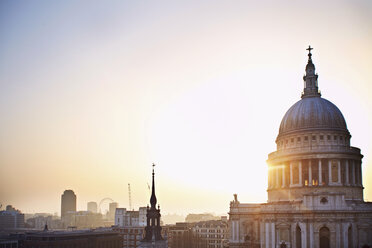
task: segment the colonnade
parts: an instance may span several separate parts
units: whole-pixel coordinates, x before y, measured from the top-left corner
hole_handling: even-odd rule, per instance
[[[314,186],[321,186],[325,185],[334,186],[362,186],[362,177],[360,160],[338,159],[312,159],[308,160],[292,161],[283,165],[276,165],[269,167],[269,189],[291,187]]]

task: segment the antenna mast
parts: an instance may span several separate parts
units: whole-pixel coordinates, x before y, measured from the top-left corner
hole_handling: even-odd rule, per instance
[[[132,210],[132,205],[131,194],[131,190],[130,183],[128,183],[128,187],[129,201],[129,210]]]

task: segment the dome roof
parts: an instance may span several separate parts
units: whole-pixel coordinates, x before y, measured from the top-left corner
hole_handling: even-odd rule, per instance
[[[345,120],[341,112],[334,104],[327,100],[323,98],[319,97],[304,97],[299,101],[294,104],[286,113],[283,118],[280,125],[279,132],[279,136],[292,132],[297,131],[302,131],[314,129],[328,129],[336,130],[348,132]]]

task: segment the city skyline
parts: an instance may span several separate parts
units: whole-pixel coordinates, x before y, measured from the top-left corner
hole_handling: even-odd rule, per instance
[[[352,136],[351,145],[360,147],[363,155],[363,179],[365,199],[372,200],[372,130],[372,101],[370,97],[372,77],[369,72],[372,65],[372,13],[372,4],[367,1],[341,1],[337,3],[315,1],[310,7],[307,2],[238,1],[233,4],[227,2],[149,3],[111,2],[107,4],[99,1],[85,2],[20,2],[2,1],[0,5],[0,122],[0,202],[4,206],[10,204],[26,213],[45,212],[60,212],[60,198],[65,189],[72,189],[77,196],[77,210],[86,209],[87,203],[109,197],[118,202],[120,207],[129,207],[127,185],[131,183],[133,208],[148,204],[151,163],[157,163],[157,193],[163,213],[176,213],[180,214],[209,212],[226,213],[235,192],[243,202],[265,202],[267,198],[267,155],[276,149],[274,141],[282,118],[289,107],[300,98],[308,45],[314,46],[313,57],[319,77],[319,87],[323,96],[337,105],[343,113]]]

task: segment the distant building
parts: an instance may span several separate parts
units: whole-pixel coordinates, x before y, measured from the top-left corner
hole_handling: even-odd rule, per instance
[[[122,237],[117,232],[109,231],[93,230],[71,231],[49,231],[45,230],[40,232],[34,232],[26,233],[23,246],[25,248],[44,247],[53,248],[67,247],[82,248],[101,248],[105,247],[116,248],[122,248]]]
[[[62,228],[62,224],[60,218],[57,217],[57,216],[41,214],[36,214],[32,217],[29,217],[26,221],[26,226],[24,227],[38,229],[43,229],[46,223],[47,224],[50,229],[58,229]]]
[[[0,248],[23,248],[24,233],[15,233],[3,232],[5,233],[0,233]]]
[[[128,211],[124,208],[116,208],[115,217],[115,226],[114,230],[118,231],[123,237],[123,248],[137,248],[142,240],[144,231],[144,227],[146,226],[146,219],[147,207],[140,207],[138,211]]]
[[[21,247],[18,240],[10,239],[2,239],[0,236],[0,248],[19,248]]]
[[[118,203],[116,202],[111,202],[109,205],[109,209],[108,216],[107,216],[109,220],[114,220],[116,208],[118,208]]]
[[[117,232],[121,235],[123,239],[122,248],[135,248],[139,247],[144,235],[144,227],[138,226],[126,226],[122,227],[117,226],[113,227],[113,230]]]
[[[89,212],[90,211],[70,211],[72,212],[67,212],[64,217],[63,222],[65,227],[75,227],[79,229],[89,228],[93,228],[106,226],[111,226],[112,222],[111,221],[108,225],[103,219],[102,214]]]
[[[209,220],[211,221],[206,221],[195,223],[192,229],[194,236],[194,241],[193,248],[219,248],[228,247],[229,233],[228,222],[221,220]]]
[[[61,217],[63,221],[63,219],[67,213],[68,212],[76,212],[76,197],[75,193],[71,190],[65,190],[61,197]]]
[[[87,205],[87,211],[94,213],[97,213],[98,207],[96,202],[88,202]]]
[[[14,208],[10,205],[8,205],[5,211],[0,211],[0,230],[2,229],[6,229],[23,228],[25,224],[24,221],[24,214],[23,214],[18,210]]]
[[[174,225],[170,225],[166,226],[168,238],[168,247],[170,248],[196,248],[196,246],[194,247],[194,237],[192,228],[194,224],[194,223],[179,222]]]
[[[159,204],[156,208],[157,200],[155,193],[155,177],[154,168],[153,168],[152,175],[152,192],[150,200],[151,207],[147,207],[147,220],[144,237],[139,247],[144,248],[168,248],[167,240],[162,237],[162,229],[160,225],[160,217],[161,217]],[[153,167],[156,166],[153,163]]]
[[[221,218],[213,215],[209,213],[204,213],[202,214],[188,214],[185,219],[185,222],[189,223],[196,222],[205,221],[214,220],[218,220]]]
[[[219,220],[215,220],[205,221],[194,223],[188,223],[184,222],[173,225],[167,225],[168,241],[168,247],[171,248],[222,248],[228,246],[229,232],[228,223],[225,216]]]
[[[140,226],[142,227],[146,226],[146,220],[147,208],[145,207],[140,207],[138,211],[127,211],[126,208],[116,208],[115,217],[115,225],[121,227],[133,226],[136,227]]]

